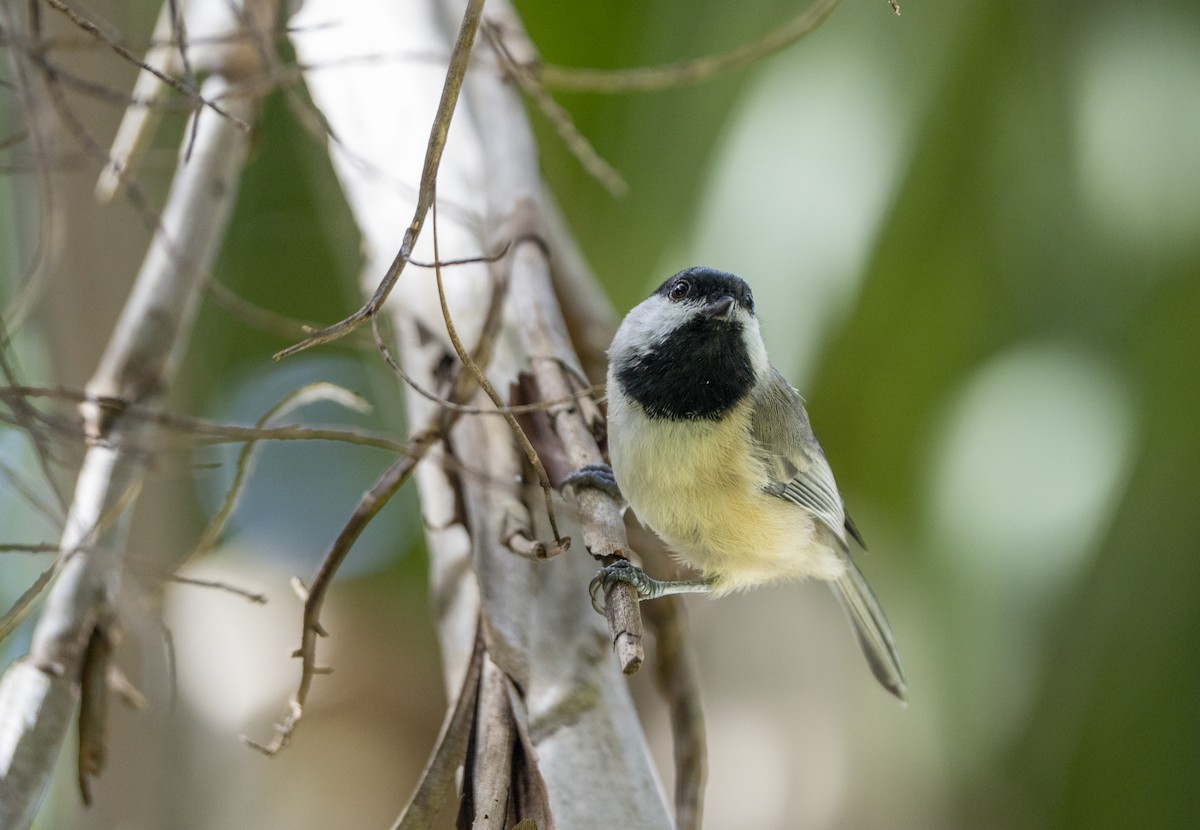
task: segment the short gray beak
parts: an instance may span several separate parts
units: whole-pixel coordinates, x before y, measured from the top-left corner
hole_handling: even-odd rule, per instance
[[[729,295],[724,295],[710,302],[704,309],[705,316],[726,319],[732,318],[735,306],[735,301],[733,297]]]

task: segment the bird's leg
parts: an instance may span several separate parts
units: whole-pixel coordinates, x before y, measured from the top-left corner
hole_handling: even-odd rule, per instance
[[[653,599],[673,594],[692,593],[708,593],[711,589],[711,582],[707,580],[675,581],[660,581],[649,576],[639,567],[626,559],[621,559],[601,569],[588,586],[593,606],[597,612],[603,613],[602,595],[613,585],[619,582],[628,583],[636,589],[640,600]]]
[[[604,464],[587,464],[576,471],[567,475],[563,481],[563,488],[569,487],[577,489],[581,487],[590,487],[604,492],[620,502],[624,501],[611,466]]]
[[[648,576],[640,567],[625,559],[619,559],[601,570],[588,586],[593,606],[598,612],[603,613],[602,595],[615,583],[624,582],[633,586],[642,600],[683,593],[708,593],[711,589],[711,583],[705,580],[683,581],[660,581]],[[593,487],[625,503],[610,465],[589,464],[566,476],[563,483],[564,487]]]

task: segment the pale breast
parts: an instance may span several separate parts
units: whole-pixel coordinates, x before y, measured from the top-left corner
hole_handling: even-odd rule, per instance
[[[772,580],[812,576],[828,579],[840,575],[843,566],[836,554],[817,540],[812,518],[806,511],[766,492],[767,470],[748,453],[737,450],[749,442],[749,408],[744,404],[719,421],[677,421],[647,418],[637,406],[613,400],[610,412],[610,453],[615,475],[626,499],[644,524],[654,530],[680,559],[701,571],[719,593],[746,588]]]

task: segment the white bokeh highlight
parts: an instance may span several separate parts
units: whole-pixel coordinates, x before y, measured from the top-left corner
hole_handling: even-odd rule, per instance
[[[1127,479],[1137,433],[1132,393],[1122,375],[1093,353],[1071,345],[1023,343],[991,359],[966,380],[934,423],[927,505],[931,549],[941,575],[933,601],[960,624],[954,631],[942,631],[944,668],[955,683],[954,695],[943,699],[945,722],[954,726],[959,747],[973,747],[958,769],[965,776],[990,753],[1002,750],[1033,698],[1045,657],[1035,639],[1058,602],[1088,566],[1110,524]]]
[[[1074,131],[1084,208],[1099,230],[1117,242],[1137,249],[1142,257],[1155,250],[1162,252],[1194,249],[1200,224],[1200,75],[1200,31],[1191,19],[1173,17],[1168,9],[1138,6],[1106,13],[1084,28],[1079,46]]]
[[[764,332],[775,366],[799,386],[809,374],[822,339],[858,293],[875,234],[885,216],[907,147],[904,113],[881,85],[871,82],[864,65],[828,48],[805,53],[801,68],[790,62],[775,63],[746,97],[743,110],[731,119],[732,128],[719,150],[686,255],[689,261],[739,273],[754,287],[764,322]],[[769,310],[786,309],[787,319]]]
[[[956,547],[952,562],[987,581],[1053,589],[1075,572],[1107,523],[1117,485],[1127,468],[1132,432],[1131,396],[1120,376],[1092,355],[1067,346],[1023,344],[991,360],[966,382],[950,405],[941,430],[934,465],[930,506],[938,535]]]

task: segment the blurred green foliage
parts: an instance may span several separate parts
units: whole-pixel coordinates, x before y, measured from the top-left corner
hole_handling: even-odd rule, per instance
[[[855,738],[876,747],[857,785],[888,802],[856,817],[860,825],[965,828],[1186,828],[1200,824],[1200,505],[1200,10],[1192,0],[1128,4],[1074,0],[908,0],[896,19],[882,0],[846,0],[825,25],[781,56],[694,86],[639,95],[557,94],[581,131],[630,183],[629,195],[614,199],[586,175],[541,116],[532,111],[546,174],[603,285],[622,312],[673,271],[713,254],[753,283],[774,357],[801,387],[844,494],[873,548],[866,565],[897,626],[912,678],[913,708],[883,741],[864,726]],[[266,111],[216,278],[248,299],[291,317],[329,323],[352,309],[359,261],[356,234],[324,154],[276,94]],[[520,0],[516,4],[545,62],[586,68],[650,65],[729,50],[802,11],[795,3],[670,0]],[[181,406],[219,418],[253,420],[280,336],[256,331],[208,305],[185,369]],[[317,556],[344,516],[387,459],[372,453],[308,455],[275,478],[323,482],[316,501],[299,501],[308,547],[285,555],[301,571]],[[874,195],[852,202],[864,231],[844,273],[812,274],[806,254],[830,243],[779,191],[831,210],[860,185],[839,171],[870,170]],[[372,428],[401,431],[396,384],[378,364],[341,345],[286,380],[290,386],[331,375],[377,402]],[[419,564],[387,568],[417,542],[411,503],[378,533],[363,569],[401,581],[422,577]],[[260,483],[261,502],[246,511],[294,523],[295,493]],[[761,227],[787,245],[746,244]],[[771,150],[757,159],[741,145],[749,136]],[[833,100],[814,110],[811,99],[827,88]],[[856,106],[878,120],[853,121]],[[796,132],[763,135],[776,123]]]
[[[983,2],[903,3],[903,17],[891,19],[883,3],[847,2],[794,52],[828,47],[894,99],[900,115],[891,138],[904,146],[889,201],[871,240],[859,289],[820,345],[814,378],[803,391],[851,505],[868,504],[875,524],[890,528],[887,570],[904,571],[938,667],[913,681],[916,696],[933,681],[951,710],[942,720],[948,759],[971,770],[945,797],[945,827],[1183,828],[1200,822],[1200,674],[1193,662],[1200,645],[1200,507],[1200,95],[1200,15],[1194,3]],[[1115,487],[1076,531],[1084,554],[1048,597],[1015,595],[990,623],[1021,632],[1020,647],[1033,672],[1026,690],[1000,682],[981,691],[996,700],[954,701],[978,689],[967,679],[1000,658],[968,608],[991,590],[986,566],[960,580],[944,572],[947,557],[970,558],[970,551],[937,551],[928,486],[954,397],[993,359],[1029,345],[1065,349],[1114,378],[1121,400],[1098,397],[1093,406],[1133,412],[1114,444],[1132,447],[1130,459],[1113,461]],[[629,179],[632,194],[622,201],[606,198],[543,128],[545,167],[599,275],[623,309],[686,261],[706,179],[720,163],[723,123],[737,117],[739,96],[760,77],[803,62],[781,55],[762,67],[683,90],[620,97],[562,96],[586,135]],[[521,8],[545,61],[582,66],[644,65],[727,49],[796,11],[786,4],[585,3],[567,20],[558,4],[525,0]],[[767,328],[787,325],[787,312],[771,303],[772,280],[805,279],[782,260],[768,273],[742,273],[755,285]],[[995,704],[1008,713],[997,740],[984,743],[958,720]],[[1015,423],[996,452],[1018,452],[1027,438]],[[1046,424],[1066,442],[1081,423]],[[763,183],[746,177],[740,185],[752,194]],[[1017,401],[1012,406],[1037,411],[1038,401]],[[705,240],[703,249],[721,251],[721,240]],[[1031,487],[1043,470],[1028,469]]]

